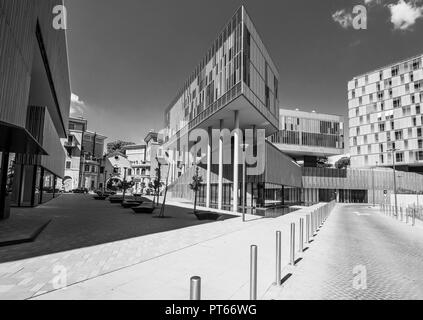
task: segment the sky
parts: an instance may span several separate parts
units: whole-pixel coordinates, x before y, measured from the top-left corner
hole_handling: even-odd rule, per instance
[[[356,76],[423,52],[423,0],[259,0],[65,0],[68,19],[67,32],[72,95],[71,116],[84,116],[88,121],[89,129],[109,137],[108,141],[121,140],[141,143],[149,131],[163,128],[165,110],[220,31],[239,6],[244,5],[280,72],[280,107],[335,114],[347,116],[347,82]],[[354,26],[363,21],[353,9],[360,4],[367,9],[367,29],[356,30]]]

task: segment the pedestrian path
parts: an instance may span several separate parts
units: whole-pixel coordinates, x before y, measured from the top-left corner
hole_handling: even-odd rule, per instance
[[[163,246],[176,245],[186,237],[191,237],[195,233],[196,241],[191,241],[191,245],[186,244],[162,254],[158,254],[139,263],[77,283],[64,289],[38,295],[36,299],[145,299],[186,300],[189,296],[189,280],[191,276],[200,276],[202,280],[202,298],[222,300],[249,299],[249,273],[250,245],[258,245],[258,298],[263,297],[275,280],[275,235],[276,229],[282,231],[282,265],[288,265],[289,256],[289,230],[291,222],[296,222],[310,212],[309,208],[274,219],[258,219],[243,223],[240,218],[231,219],[223,222],[173,231],[169,233],[158,235],[157,240],[167,243]],[[295,250],[298,251],[298,242]]]

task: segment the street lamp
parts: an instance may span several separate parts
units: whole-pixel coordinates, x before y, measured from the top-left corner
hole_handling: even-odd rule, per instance
[[[243,178],[242,198],[242,221],[245,222],[246,201],[246,150],[248,149],[249,145],[250,144],[241,144],[240,146],[242,147],[243,151],[243,174],[242,172]]]
[[[168,152],[165,152],[165,154],[168,159],[167,163],[168,167],[168,170],[166,180],[165,190],[163,202],[160,212],[159,217],[164,218],[165,207],[166,199],[167,195],[168,185],[170,170],[170,165],[169,156]]]
[[[125,201],[126,185],[127,187],[126,183],[126,179],[127,167],[124,167],[124,172],[123,187],[123,201]]]
[[[372,170],[372,179],[373,195],[373,207],[375,207],[375,182],[374,169],[375,167],[373,167]],[[378,161],[376,161],[376,168],[378,167]]]
[[[395,207],[395,213],[398,218],[398,211],[397,200],[396,175],[395,159],[396,155],[396,151],[400,150],[399,149],[393,148],[386,151],[393,153],[392,154],[393,168],[394,186]]]

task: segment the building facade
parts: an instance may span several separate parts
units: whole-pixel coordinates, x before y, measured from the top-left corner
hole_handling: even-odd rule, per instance
[[[134,184],[133,191],[137,194],[144,194],[149,185],[151,181],[151,175],[150,171],[151,167],[151,162],[147,160],[147,145],[143,144],[141,145],[137,145],[127,146],[124,148],[127,158],[130,163],[131,167],[128,171],[128,177],[134,180]]]
[[[65,192],[69,192],[78,188],[83,188],[92,191],[103,188],[104,182],[104,169],[105,165],[104,150],[105,136],[89,131],[88,128],[87,120],[82,118],[70,118],[68,128],[68,136],[67,140],[63,140],[63,145],[66,151],[65,168],[65,176],[63,182]]]
[[[57,185],[62,184],[59,180],[63,178],[65,153],[59,139],[67,137],[67,126],[70,104],[70,87],[65,30],[55,30],[52,25],[52,10],[57,5],[61,5],[63,1],[55,0],[25,1],[2,1],[0,3],[0,152],[1,157],[0,174],[0,219],[8,217],[10,204],[18,206],[34,206],[47,201],[58,194]]]
[[[206,54],[197,66],[165,113],[165,143],[162,149],[172,156],[169,162],[170,194],[176,198],[186,198],[193,194],[188,187],[193,175],[198,168],[204,180],[204,186],[200,196],[206,207],[222,208],[238,212],[244,200],[248,208],[283,202],[285,188],[301,186],[301,168],[271,144],[263,140],[279,130],[279,73],[245,8],[241,6],[213,42]],[[254,174],[243,174],[243,151],[252,157],[261,158],[254,164],[264,166]],[[192,135],[205,133],[207,144],[205,151],[197,149],[197,142],[191,139]],[[248,147],[244,138],[250,132],[253,136],[252,143]],[[254,171],[252,163],[247,166],[247,172]],[[213,130],[219,130],[219,137],[213,137]],[[229,140],[225,140],[225,132],[229,132]],[[226,156],[232,159],[225,161]]]
[[[353,78],[348,84],[349,129],[351,161],[353,167],[393,166],[394,159],[398,169],[407,171],[423,172],[423,138],[422,125],[423,117],[422,113],[423,93],[423,55],[419,55]]]
[[[304,161],[304,166],[309,167],[316,167],[318,158],[324,158],[330,156],[340,155],[344,153],[344,120],[341,116],[296,110],[280,109],[279,112],[280,119],[279,124],[279,131],[271,136],[269,140],[283,152],[298,161],[300,160]]]

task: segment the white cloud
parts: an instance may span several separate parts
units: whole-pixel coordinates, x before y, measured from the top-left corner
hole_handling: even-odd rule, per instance
[[[351,13],[345,12],[347,11],[343,9],[335,12],[332,16],[333,20],[338,23],[345,29],[346,29],[352,26],[353,18]]]
[[[407,30],[411,28],[415,24],[417,20],[423,17],[423,6],[419,7],[416,2],[408,2],[408,3],[403,0],[399,0],[397,4],[393,4],[387,5],[391,13],[391,21],[394,26],[394,29],[399,30]]]
[[[79,96],[75,95],[77,94],[72,93],[71,95],[71,99],[70,114],[72,117],[79,116],[83,116],[87,109],[87,106],[84,101],[80,100]]]

